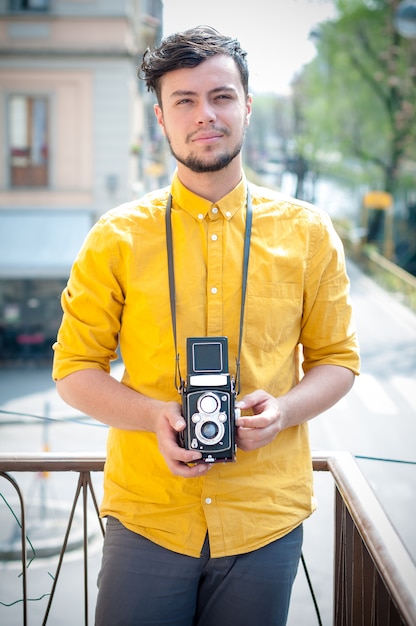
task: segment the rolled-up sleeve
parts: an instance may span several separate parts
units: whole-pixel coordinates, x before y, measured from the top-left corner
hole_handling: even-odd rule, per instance
[[[358,343],[350,297],[350,284],[346,269],[344,252],[342,243],[329,218],[324,216],[323,220],[316,224],[312,235],[306,274],[302,326],[300,341],[303,346],[304,358],[303,368],[306,372],[314,366],[322,364],[332,364],[346,367],[358,374],[360,365]]]
[[[118,272],[119,260],[113,248],[106,230],[105,221],[100,221],[90,232],[74,263],[69,280],[61,299],[63,314],[62,321],[54,347],[53,379],[58,380],[77,370],[92,368],[110,371],[110,361],[118,358],[116,353],[124,295]]]

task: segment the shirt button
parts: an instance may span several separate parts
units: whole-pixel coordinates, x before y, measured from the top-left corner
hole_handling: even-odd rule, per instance
[[[204,215],[202,214],[198,214],[198,218],[199,220],[203,220],[204,219]]]
[[[213,241],[217,241],[218,237],[216,234],[214,234],[211,236],[211,240]]]
[[[218,290],[216,287],[212,287],[211,289],[211,293],[214,294],[215,294],[219,291]]]
[[[212,213],[216,214],[218,213],[218,209],[217,207],[213,207],[212,209]]]
[[[231,217],[231,212],[229,211],[227,211],[225,215],[227,216],[225,217],[229,217],[227,218]]]
[[[205,503],[207,504],[211,504],[212,500],[212,499],[208,497],[208,498],[205,499]]]

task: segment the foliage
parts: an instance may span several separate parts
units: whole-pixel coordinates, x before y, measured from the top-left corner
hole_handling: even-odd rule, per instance
[[[245,141],[244,154],[245,167],[251,169],[251,180],[255,181],[253,176],[259,176],[259,185],[266,182],[265,175],[267,175],[267,185],[279,187],[280,174],[285,167],[287,147],[291,143],[293,136],[292,108],[290,99],[286,97],[279,97],[272,93],[259,93],[255,95],[253,106],[253,114],[251,118]]]
[[[359,166],[373,185],[392,192],[404,181],[402,175],[409,163],[416,162],[416,41],[402,38],[394,29],[394,13],[399,0],[336,0],[339,15],[338,20],[324,23],[317,34],[317,56],[306,68],[294,84],[294,105],[301,120],[296,130],[299,148],[310,161],[329,167],[342,167],[355,175]]]

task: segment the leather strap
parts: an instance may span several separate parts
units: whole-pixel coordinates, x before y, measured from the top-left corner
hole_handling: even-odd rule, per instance
[[[177,348],[176,299],[173,248],[173,240],[171,219],[172,195],[169,194],[165,213],[166,233],[166,237],[168,261],[168,272],[170,296],[170,303],[175,352],[176,367],[175,368],[175,385],[179,392],[183,385],[179,362],[180,357]],[[247,189],[247,203],[245,233],[243,258],[242,289],[238,351],[236,361],[236,394],[238,395],[240,391],[240,361],[242,342],[243,328],[246,294],[249,257],[252,220],[252,210],[251,195]]]

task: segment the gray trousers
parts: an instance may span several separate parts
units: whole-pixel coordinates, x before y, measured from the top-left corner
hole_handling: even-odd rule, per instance
[[[210,559],[208,538],[205,542],[200,558],[192,558],[163,548],[127,529],[117,520],[110,517],[107,522],[107,529],[104,544],[102,565],[98,580],[99,588],[96,611],[96,626],[235,626],[282,626],[286,624],[292,587],[296,574],[301,553],[303,530],[301,525],[286,536],[258,550],[237,556]]]

